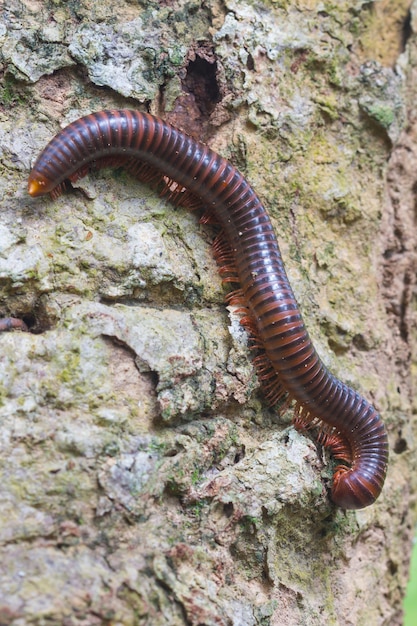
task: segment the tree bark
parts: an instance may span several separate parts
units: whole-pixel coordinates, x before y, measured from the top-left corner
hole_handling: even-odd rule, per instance
[[[415,113],[417,4],[406,2],[320,2],[313,0],[123,2],[95,1],[41,3],[12,0],[3,7],[0,28],[2,83],[0,90],[0,315],[23,319],[31,331],[0,334],[1,557],[0,624],[255,626],[337,624],[400,624],[415,513],[416,471],[416,403],[411,389],[415,370],[417,136]],[[291,410],[281,416],[267,406],[256,379],[246,336],[234,311],[224,308],[224,291],[209,245],[214,233],[183,209],[174,209],[155,193],[117,170],[107,170],[79,181],[76,191],[55,200],[28,198],[26,178],[39,151],[61,127],[85,113],[105,108],[139,108],[159,115],[202,140],[231,161],[246,175],[269,209],[304,319],[320,354],[333,373],[367,397],[381,412],[390,436],[390,465],[384,490],[376,504],[358,512],[338,510],[327,498],[333,463],[308,437],[291,427]]]

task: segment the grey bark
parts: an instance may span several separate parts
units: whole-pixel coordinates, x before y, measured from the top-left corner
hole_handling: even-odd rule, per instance
[[[415,128],[416,6],[411,7],[409,30],[403,30],[409,3],[262,1],[119,2],[88,2],[23,3],[13,0],[2,7],[0,30],[2,83],[0,89],[0,314],[25,318],[33,331],[0,334],[0,624],[27,625],[233,625],[400,624],[415,511],[415,400],[411,389],[415,372],[415,205],[417,145]],[[331,479],[331,462],[308,437],[291,427],[291,412],[279,417],[264,401],[251,363],[250,349],[235,312],[224,308],[224,292],[209,245],[212,234],[181,208],[175,211],[152,191],[120,173],[106,171],[78,182],[79,191],[56,199],[31,200],[26,193],[26,178],[37,153],[61,126],[89,111],[117,107],[149,109],[203,139],[242,170],[269,207],[289,273],[309,330],[324,361],[336,375],[359,390],[379,408],[389,429],[391,458],[386,484],[378,503],[360,512],[342,512],[330,503],[326,487]]]

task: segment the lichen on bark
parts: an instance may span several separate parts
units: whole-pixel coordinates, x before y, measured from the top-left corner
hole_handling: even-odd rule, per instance
[[[24,317],[33,332],[0,334],[1,557],[0,622],[8,624],[141,624],[164,625],[399,624],[414,513],[410,508],[415,486],[415,427],[410,377],[415,326],[414,265],[415,121],[411,106],[415,95],[415,5],[407,21],[407,2],[390,11],[386,2],[321,2],[305,0],[119,2],[115,18],[113,2],[10,2],[3,8],[0,26],[0,150],[2,219],[0,226],[0,314]],[[280,417],[265,404],[251,362],[251,352],[235,311],[223,308],[224,292],[209,246],[214,233],[180,208],[175,211],[152,191],[120,172],[107,170],[78,182],[76,192],[56,199],[30,200],[25,191],[26,177],[37,153],[60,127],[90,110],[133,106],[160,115],[207,142],[241,169],[267,204],[305,321],[322,357],[334,373],[374,402],[385,418],[391,437],[391,464],[385,489],[378,503],[364,511],[344,513],[331,505],[327,491],[333,466],[308,437],[293,431],[290,412]],[[383,32],[387,42],[385,57],[375,34]],[[402,21],[409,29],[407,42],[397,25]]]

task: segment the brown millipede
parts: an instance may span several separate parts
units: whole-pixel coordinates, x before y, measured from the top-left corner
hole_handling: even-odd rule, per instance
[[[91,169],[111,165],[122,165],[140,179],[149,182],[176,204],[205,207],[205,221],[216,221],[222,230],[214,243],[214,252],[223,280],[235,284],[236,288],[228,297],[228,301],[239,305],[243,314],[242,323],[249,329],[260,352],[255,359],[258,375],[271,404],[283,398],[295,401],[295,423],[298,428],[318,427],[318,439],[339,462],[334,473],[331,496],[334,503],[345,509],[361,508],[373,503],[380,493],[386,476],[388,457],[388,441],[384,424],[375,409],[358,393],[332,375],[321,361],[308,335],[286,274],[275,234],[267,212],[248,182],[230,163],[203,144],[156,117],[138,111],[114,110],[90,114],[72,123],[57,134],[38,157],[29,177],[29,195],[38,196],[49,192],[53,198],[58,196],[65,187],[67,181],[74,181]]]
[[[10,317],[0,318],[0,332],[3,332],[13,330],[17,330],[28,331],[28,327],[24,321],[18,318]]]

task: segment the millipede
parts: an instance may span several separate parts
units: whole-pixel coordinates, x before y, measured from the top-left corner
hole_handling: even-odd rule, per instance
[[[254,364],[267,400],[282,409],[294,404],[294,424],[298,429],[313,430],[319,443],[328,449],[336,461],[330,495],[332,502],[344,509],[359,509],[370,505],[378,498],[385,480],[388,462],[388,439],[383,421],[373,406],[356,391],[336,378],[326,367],[318,355],[307,332],[297,303],[288,279],[272,224],[266,209],[248,182],[232,164],[202,143],[159,118],[143,112],[127,110],[105,110],[85,116],[71,123],[57,134],[39,155],[29,176],[28,193],[35,197],[48,193],[55,199],[69,185],[93,169],[109,166],[122,166],[139,180],[146,182],[176,205],[204,210],[201,222],[217,223],[219,230],[212,246],[223,282],[233,285],[226,301],[238,307],[242,323],[250,334],[256,353]]]
[[[10,317],[6,317],[4,318],[0,318],[0,332],[3,332],[11,330],[17,330],[28,331],[28,327],[24,321],[18,318]]]

